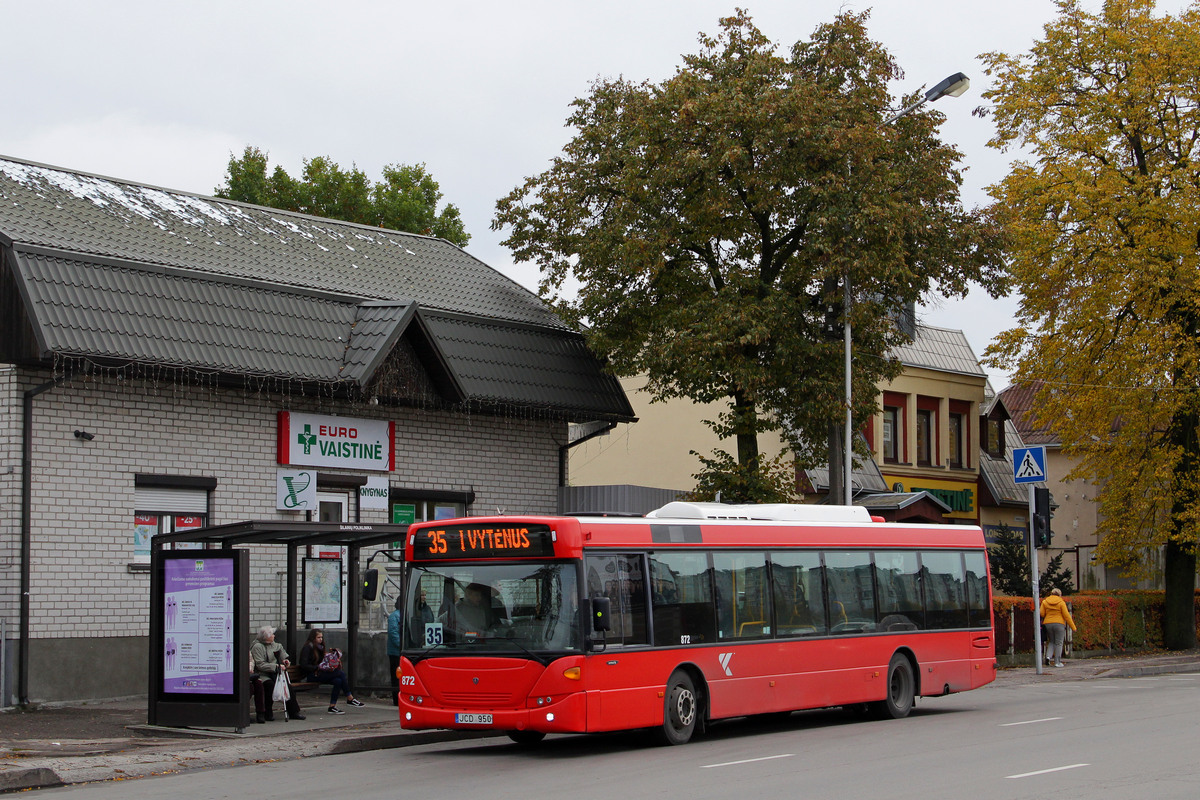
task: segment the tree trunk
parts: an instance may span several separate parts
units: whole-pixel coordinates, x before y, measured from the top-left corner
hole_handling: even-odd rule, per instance
[[[735,391],[733,396],[734,402],[734,415],[736,435],[738,464],[744,468],[757,467],[759,456],[759,452],[757,436],[757,415],[754,403],[746,398],[745,394],[740,391]]]
[[[1164,561],[1165,592],[1163,625],[1164,647],[1173,650],[1184,650],[1196,647],[1195,580],[1197,561],[1194,548],[1183,546],[1173,537],[1165,546]]]
[[[1196,488],[1200,475],[1200,440],[1197,429],[1200,423],[1196,391],[1187,391],[1183,401],[1173,415],[1169,433],[1171,442],[1181,450],[1181,457],[1174,470],[1175,497],[1172,509],[1173,529],[1164,548],[1164,580],[1165,588],[1163,630],[1165,647],[1174,650],[1190,649],[1196,647],[1195,582],[1197,564],[1196,551],[1196,529],[1189,524],[1186,528],[1180,520],[1185,511],[1190,510],[1198,500]],[[1174,372],[1176,386],[1188,385],[1185,371],[1177,368]],[[1190,330],[1195,330],[1195,318],[1189,314]]]

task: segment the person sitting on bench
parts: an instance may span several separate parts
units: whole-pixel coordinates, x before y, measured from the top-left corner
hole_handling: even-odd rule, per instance
[[[259,629],[250,653],[255,673],[261,678],[266,708],[264,716],[265,721],[273,721],[273,692],[276,681],[291,663],[289,655],[280,643],[275,642],[275,629],[267,624]],[[288,719],[304,720],[305,716],[301,712],[299,705],[293,695],[285,704]]]
[[[332,714],[341,714],[346,713],[337,706],[339,694],[344,693],[350,706],[361,707],[366,705],[355,698],[353,692],[349,686],[345,672],[341,669],[341,652],[335,648],[326,648],[323,629],[313,628],[310,632],[300,654],[299,666],[307,679],[316,683],[332,685],[328,712]]]

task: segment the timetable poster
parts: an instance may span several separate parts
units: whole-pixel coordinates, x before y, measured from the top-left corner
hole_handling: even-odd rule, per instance
[[[234,661],[234,558],[169,559],[164,562],[164,692],[188,694],[233,694]]]

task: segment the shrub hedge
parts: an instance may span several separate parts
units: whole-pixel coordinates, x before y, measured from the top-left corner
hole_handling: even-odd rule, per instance
[[[1074,648],[1080,650],[1100,650],[1119,651],[1158,649],[1163,647],[1162,621],[1164,593],[1160,591],[1123,590],[1119,591],[1083,591],[1066,597],[1078,630],[1073,635]],[[1033,598],[997,596],[992,599],[997,633],[1008,630],[1014,607],[1033,611]],[[1200,639],[1200,590],[1196,596],[1196,627]],[[998,650],[1007,648],[1007,635],[1003,635],[997,643]],[[1032,649],[1017,648],[1018,652],[1028,652]]]

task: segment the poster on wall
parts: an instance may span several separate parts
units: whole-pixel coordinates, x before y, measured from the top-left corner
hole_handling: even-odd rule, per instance
[[[151,550],[150,544],[151,538],[158,530],[158,516],[139,514],[135,516],[134,533],[134,555],[136,561],[149,561]]]
[[[164,562],[163,599],[164,641],[163,646],[163,692],[198,695],[233,695],[235,642],[234,627],[234,558],[227,557],[203,557],[171,559]]]
[[[306,624],[319,623],[340,623],[342,619],[342,560],[338,558],[303,558],[302,602],[302,622]]]

